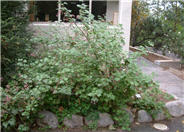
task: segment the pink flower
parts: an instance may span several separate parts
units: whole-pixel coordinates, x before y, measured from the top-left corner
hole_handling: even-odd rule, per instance
[[[19,90],[19,88],[16,88],[17,93]]]
[[[6,102],[9,102],[11,99],[9,96],[6,96]]]
[[[11,85],[6,85],[6,89],[7,87],[9,90],[10,86]]]
[[[31,53],[30,56],[34,57],[37,56],[33,53]]]
[[[28,88],[29,85],[26,83],[25,85],[24,83],[24,88]]]

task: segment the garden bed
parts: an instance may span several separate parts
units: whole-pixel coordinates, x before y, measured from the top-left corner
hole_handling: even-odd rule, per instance
[[[171,60],[171,58],[158,54],[153,52],[147,51],[147,54],[149,55],[143,55],[143,57],[151,61],[152,62],[154,62],[156,60]],[[141,50],[135,47],[130,46],[130,50],[134,52],[138,51],[142,51]]]
[[[97,113],[99,114],[99,118],[94,120],[88,120],[88,118],[89,117],[80,115],[74,114],[73,113],[71,117],[65,117],[62,123],[58,121],[58,116],[53,113],[49,111],[42,111],[37,115],[39,115],[37,119],[35,124],[33,125],[32,132],[50,131],[65,131],[70,132],[77,131],[75,132],[88,131],[98,131],[100,132],[105,130],[106,131],[122,131],[120,127],[115,127],[116,121],[114,120],[113,119],[111,114],[107,113]],[[137,99],[138,100],[143,103],[141,107],[139,108],[135,108],[137,104],[135,103],[129,103],[127,108],[121,108],[123,109],[121,110],[126,112],[124,114],[128,116],[130,123],[130,127],[135,124],[146,123],[154,122],[163,120],[168,119],[172,116],[175,117],[179,115],[172,115],[172,112],[169,113],[170,107],[167,105],[173,102],[175,108],[175,106],[178,102],[170,95],[158,89],[157,90],[153,89],[150,88],[144,92],[143,91],[138,95],[136,95]],[[147,99],[149,100],[148,96],[149,96],[154,99],[155,97],[158,107],[161,101],[165,106],[167,108],[163,110],[158,113],[156,111],[155,115],[153,112],[152,114],[143,108],[146,104],[148,106],[146,103],[145,105],[143,99]],[[122,123],[127,124],[127,120]],[[92,116],[96,116],[95,112],[94,115]],[[180,105],[181,101],[179,101]],[[177,109],[178,105],[176,108]],[[89,112],[88,115],[90,114]],[[42,118],[39,117],[44,117]]]
[[[86,117],[85,117],[78,115],[72,115],[72,117],[70,118],[66,118],[64,119],[64,123],[60,125],[60,124],[57,123],[57,126],[54,128],[52,128],[52,123],[47,120],[47,122],[44,122],[47,127],[44,127],[40,128],[36,127],[32,128],[31,132],[40,132],[44,131],[51,132],[59,131],[74,132],[80,132],[89,131],[87,132],[96,131],[100,132],[104,131],[108,132],[117,131],[117,132],[122,131],[121,128],[115,128],[114,125],[115,122],[111,119],[111,115],[107,113],[99,113],[99,118],[96,123],[98,124],[94,125],[96,124],[88,125],[90,124],[87,124],[92,122],[86,120]],[[183,107],[184,109],[184,104],[182,100],[174,100],[176,101],[172,101],[168,102],[165,104],[166,110],[169,113],[163,114],[166,113],[162,111],[155,116],[155,118],[152,118],[149,113],[144,110],[140,110],[136,112],[132,112],[134,111],[130,109],[121,109],[124,110],[127,112],[131,122],[131,126],[143,124],[141,123],[154,123],[159,121],[163,122],[165,120],[170,119],[174,119],[170,117],[172,117],[176,118],[177,117],[182,117],[184,114]],[[42,121],[50,116],[50,117],[49,119],[52,119],[55,115],[52,113],[48,111],[44,111],[45,113],[44,118],[40,120],[42,120]],[[47,117],[47,114],[52,114],[52,116],[48,115]]]

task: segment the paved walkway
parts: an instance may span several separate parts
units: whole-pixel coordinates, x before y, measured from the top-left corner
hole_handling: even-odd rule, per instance
[[[155,73],[156,77],[155,75],[154,80],[158,82],[160,86],[160,90],[161,89],[172,95],[177,99],[184,99],[184,80],[181,79],[176,76],[168,71],[163,69],[164,68],[160,67],[157,65],[153,63],[142,57],[140,58],[139,58],[137,62],[140,67],[144,73],[148,74]]]
[[[155,129],[154,127],[153,129],[153,123],[142,123],[139,125],[133,125],[132,128],[131,132],[184,132],[184,125],[183,120],[184,122],[184,115],[183,117],[172,119],[165,121],[159,121],[159,123],[163,123],[163,124],[167,125],[168,129],[168,130],[163,131]]]

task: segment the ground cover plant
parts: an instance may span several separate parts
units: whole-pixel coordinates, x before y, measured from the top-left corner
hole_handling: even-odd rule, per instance
[[[69,11],[64,7],[62,7],[62,11],[71,21],[70,30],[63,35],[55,33],[50,36],[45,37],[43,36],[33,38],[33,42],[42,45],[44,49],[44,51],[32,54],[36,58],[30,62],[23,58],[20,58],[17,64],[18,75],[13,76],[11,81],[6,86],[6,88],[2,88],[2,124],[3,130],[26,131],[33,127],[39,111],[46,110],[52,111],[54,113],[58,116],[60,124],[62,124],[63,119],[73,114],[77,114],[91,118],[98,119],[98,113],[103,112],[110,113],[115,122],[115,126],[120,127],[123,129],[129,129],[130,124],[128,118],[122,108],[130,107],[139,109],[148,108],[151,114],[151,110],[159,112],[163,108],[163,104],[153,99],[156,97],[143,98],[139,101],[137,101],[136,94],[142,94],[149,89],[154,89],[152,93],[157,93],[158,85],[152,81],[150,77],[143,75],[139,68],[136,66],[135,59],[141,53],[132,53],[128,58],[128,54],[122,50],[122,44],[124,43],[122,35],[123,34],[121,25],[110,28],[110,25],[103,20],[99,21],[94,20],[94,16],[87,11],[85,5],[79,5],[80,11],[80,17],[81,23],[77,24],[71,16]],[[94,128],[96,124],[94,124],[89,127]]]

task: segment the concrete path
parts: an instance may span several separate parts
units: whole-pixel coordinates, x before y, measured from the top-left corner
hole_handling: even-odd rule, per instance
[[[157,65],[153,63],[142,57],[140,57],[137,61],[138,65],[144,73],[149,74],[147,75],[154,73],[155,75],[154,80],[158,82],[160,86],[160,90],[161,89],[172,95],[177,99],[184,99],[184,80],[181,79],[176,76],[168,71],[163,69],[164,68],[160,67]]]
[[[184,117],[179,117],[181,118],[177,118],[166,121],[159,121],[159,123],[163,123],[163,124],[167,125],[168,129],[169,130],[161,131],[154,128],[153,127],[153,123],[144,123],[146,124],[141,123],[141,125],[133,125],[132,128],[131,132],[184,132],[184,125],[183,120],[184,122]]]

